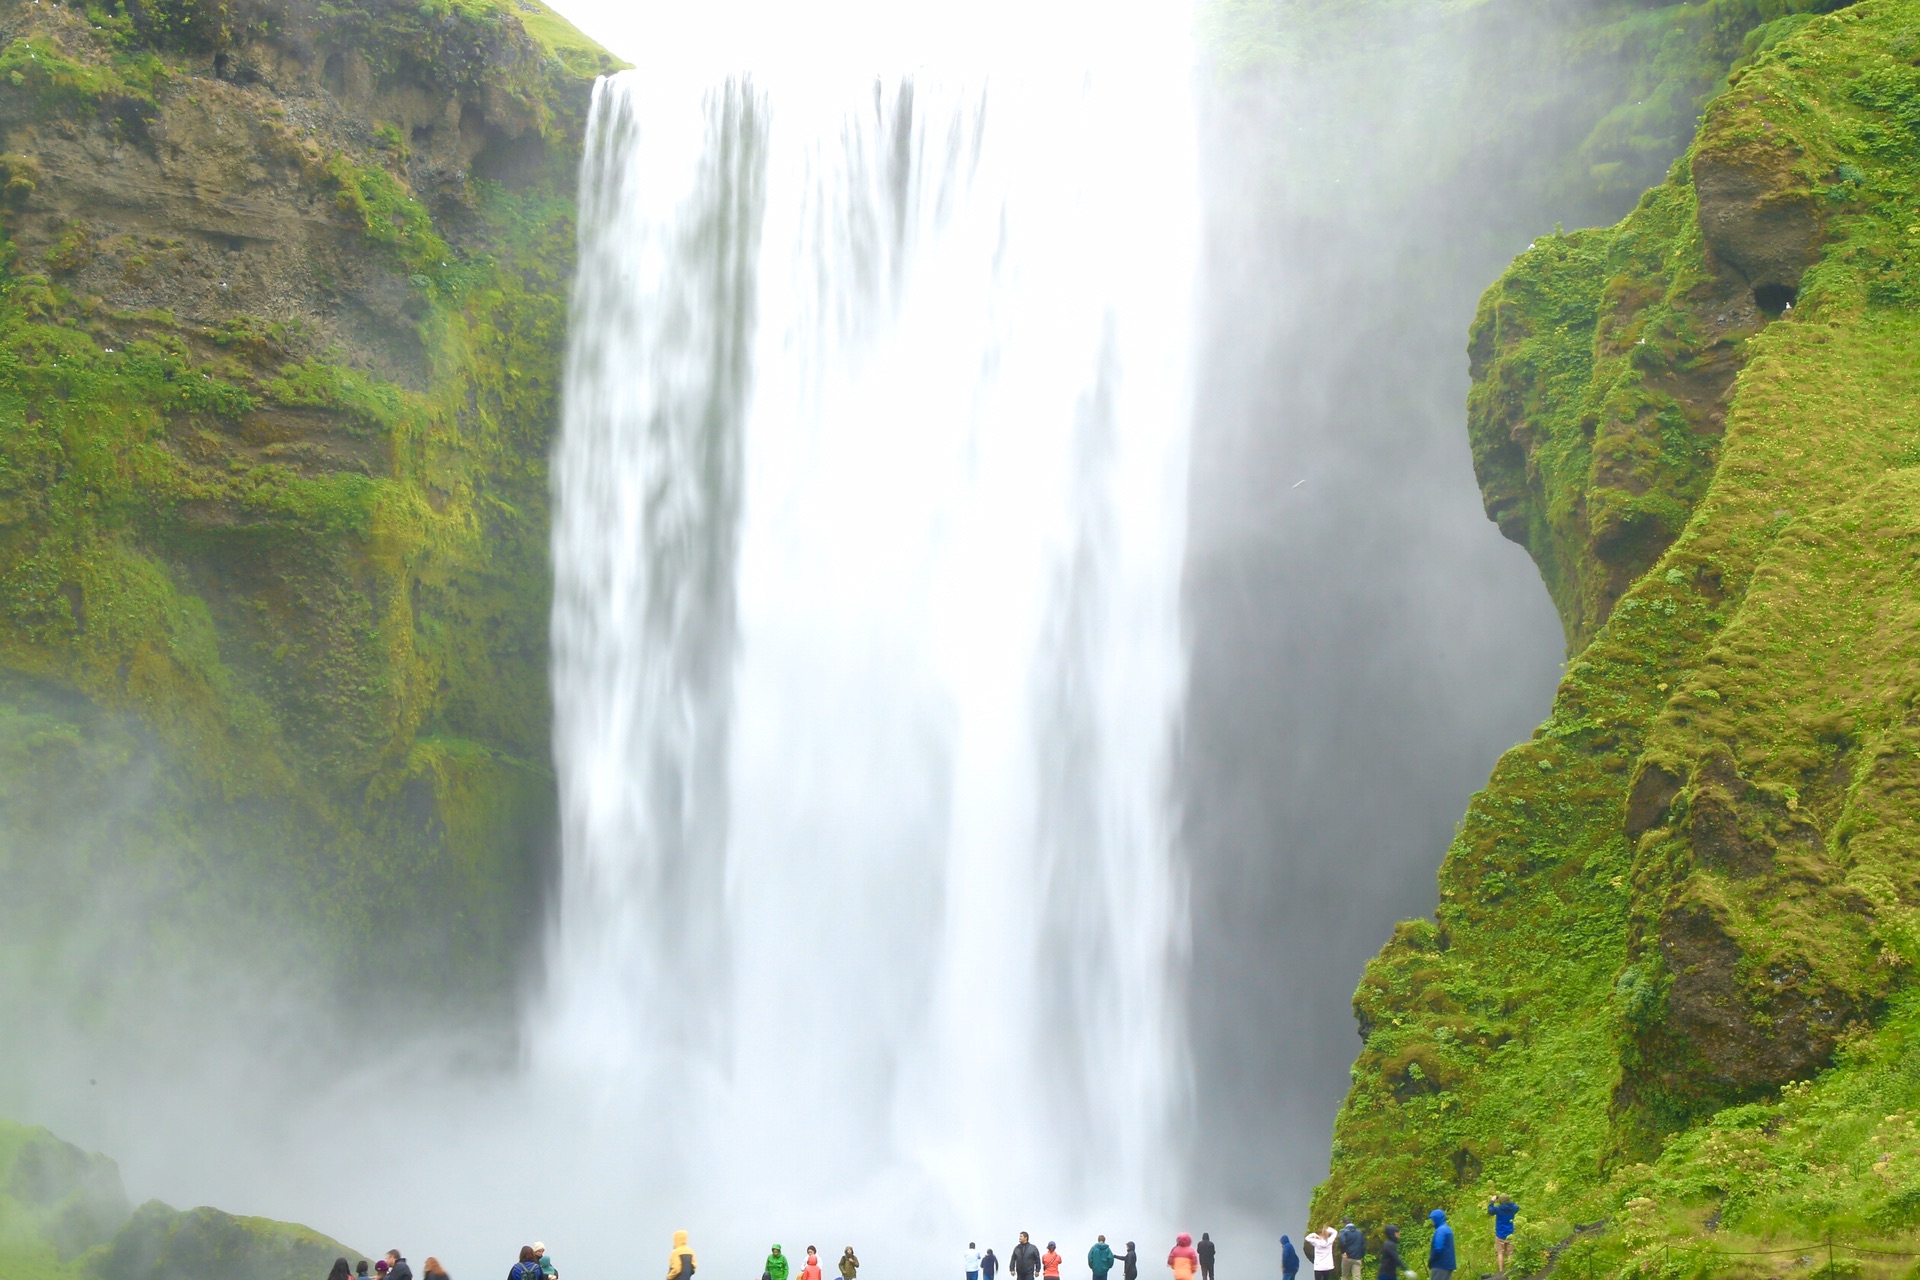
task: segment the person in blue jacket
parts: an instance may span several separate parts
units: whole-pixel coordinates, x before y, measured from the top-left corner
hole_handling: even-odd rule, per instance
[[[1294,1280],[1298,1272],[1300,1264],[1300,1257],[1288,1236],[1284,1235],[1280,1237],[1282,1274],[1283,1280]]]
[[[1494,1219],[1496,1236],[1495,1249],[1496,1273],[1504,1277],[1510,1263],[1515,1216],[1520,1209],[1510,1196],[1496,1192],[1490,1200],[1487,1211]]]
[[[1429,1280],[1451,1280],[1456,1266],[1454,1233],[1444,1210],[1434,1209],[1428,1216],[1435,1226],[1428,1258]]]

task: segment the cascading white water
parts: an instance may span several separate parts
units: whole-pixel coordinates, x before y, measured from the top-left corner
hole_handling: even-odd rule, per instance
[[[1078,60],[953,70],[854,80],[778,65],[714,81],[664,66],[605,79],[596,88],[581,187],[578,270],[561,442],[555,459],[554,731],[563,809],[562,886],[546,1002],[534,1013],[537,1066],[609,1109],[670,1107],[687,1178],[758,1209],[831,1197],[767,1158],[768,1134],[815,1135],[927,1223],[1164,1203],[1186,1060],[1176,1007],[1186,910],[1167,806],[1184,659],[1177,598],[1184,537],[1194,189],[1185,10],[1150,3],[1064,12],[1100,35]]]

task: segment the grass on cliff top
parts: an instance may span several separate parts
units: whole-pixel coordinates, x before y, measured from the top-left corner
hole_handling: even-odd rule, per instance
[[[1760,57],[1711,113],[1700,146],[1779,148],[1827,206],[1829,241],[1794,310],[1750,340],[1711,483],[1674,546],[1634,586],[1568,671],[1549,722],[1503,759],[1470,808],[1443,866],[1437,922],[1406,924],[1369,968],[1354,1002],[1368,1038],[1335,1132],[1333,1175],[1315,1197],[1314,1219],[1349,1211],[1376,1228],[1445,1206],[1461,1221],[1465,1272],[1491,1269],[1490,1235],[1480,1210],[1496,1188],[1522,1202],[1517,1273],[1536,1274],[1564,1243],[1558,1275],[1808,1275],[1800,1253],[1738,1258],[1734,1250],[1809,1246],[1827,1235],[1897,1251],[1920,1250],[1920,1151],[1910,1133],[1916,1106],[1916,843],[1920,834],[1920,270],[1920,2],[1872,0],[1809,22]],[[1700,1080],[1709,1040],[1680,1045],[1672,1062],[1639,1058],[1647,1033],[1673,1015],[1655,939],[1673,894],[1716,896],[1745,958],[1727,977],[1727,1034],[1767,1045],[1766,1008],[1777,990],[1854,993],[1861,1016],[1839,1039],[1829,1067],[1778,1090],[1661,1095],[1666,1074]],[[1621,822],[1628,782],[1642,755],[1688,760],[1726,744],[1759,797],[1818,825],[1824,845],[1750,880],[1697,865],[1673,837],[1629,845]],[[1685,168],[1616,230],[1543,243],[1517,263],[1506,287],[1523,310],[1529,280],[1545,280],[1566,255],[1654,250],[1668,282],[1699,270],[1699,237],[1655,218],[1663,201],[1692,200]],[[1602,394],[1597,371],[1582,379],[1578,314],[1564,328],[1566,384],[1541,395],[1540,411],[1576,422],[1582,397]],[[1842,1255],[1840,1274],[1911,1275],[1912,1259]],[[1534,312],[1537,334],[1556,325],[1551,309]]]

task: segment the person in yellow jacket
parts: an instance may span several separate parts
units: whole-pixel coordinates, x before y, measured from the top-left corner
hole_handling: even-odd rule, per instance
[[[670,1253],[666,1280],[694,1280],[697,1263],[694,1251],[688,1244],[688,1232],[684,1230],[676,1230],[673,1237],[673,1247]]]

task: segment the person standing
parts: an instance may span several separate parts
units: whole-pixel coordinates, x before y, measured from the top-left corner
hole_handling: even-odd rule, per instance
[[[549,1257],[544,1243],[536,1242],[532,1245],[542,1277],[546,1280],[558,1280],[558,1274],[557,1269]]]
[[[1345,1222],[1339,1234],[1338,1241],[1342,1257],[1341,1264],[1341,1273],[1343,1280],[1363,1280],[1362,1271],[1366,1245],[1364,1234],[1349,1217]]]
[[[963,1266],[966,1276],[966,1280],[979,1280],[979,1273],[983,1264],[983,1257],[978,1251],[976,1242],[969,1242],[963,1257]]]
[[[1280,1236],[1282,1276],[1283,1280],[1294,1280],[1298,1272],[1300,1261],[1299,1255],[1288,1236]]]
[[[1192,1245],[1191,1234],[1180,1232],[1175,1245],[1168,1255],[1167,1264],[1171,1270],[1175,1280],[1193,1280],[1198,1266],[1198,1256]]]
[[[536,1253],[531,1245],[525,1245],[520,1248],[518,1259],[509,1272],[508,1280],[540,1280],[540,1272]],[[389,1267],[389,1279],[394,1273],[394,1269]]]
[[[822,1280],[822,1271],[815,1246],[807,1245],[806,1255],[801,1275],[801,1280]]]
[[[1057,1251],[1057,1243],[1049,1240],[1046,1252],[1042,1258],[1042,1274],[1043,1280],[1059,1280],[1060,1270],[1063,1260]]]
[[[843,1280],[856,1280],[857,1272],[860,1264],[851,1244],[844,1247],[843,1254],[838,1263],[838,1271]]]
[[[1379,1280],[1401,1280],[1402,1264],[1399,1249],[1399,1233],[1396,1226],[1388,1225],[1384,1231],[1384,1236],[1379,1255],[1377,1276]]]
[[[1134,1242],[1129,1241],[1126,1245],[1126,1252],[1122,1259],[1123,1280],[1138,1280],[1139,1274],[1138,1258]]]
[[[994,1280],[1000,1265],[999,1260],[990,1247],[980,1259],[980,1268],[982,1280]]]
[[[666,1280],[693,1280],[697,1267],[697,1260],[693,1251],[688,1242],[688,1232],[684,1230],[676,1230],[673,1234],[672,1247],[670,1251]]]
[[[790,1261],[783,1253],[782,1246],[776,1243],[772,1247],[763,1272],[763,1280],[789,1280],[790,1270]]]
[[[1103,1234],[1098,1236],[1095,1244],[1088,1253],[1087,1260],[1093,1280],[1106,1280],[1115,1262],[1115,1257]]]
[[[350,1264],[345,1257],[339,1257],[333,1265],[326,1280],[350,1280],[351,1276]]]
[[[1337,1234],[1330,1223],[1318,1233],[1309,1232],[1304,1239],[1311,1247],[1313,1270],[1316,1280],[1330,1280],[1336,1269]]]
[[[1009,1258],[1009,1270],[1014,1280],[1034,1280],[1038,1276],[1041,1263],[1041,1256],[1038,1248],[1031,1243],[1028,1232],[1022,1231],[1019,1235],[1019,1241]]]
[[[1496,1191],[1489,1202],[1487,1213],[1494,1218],[1496,1235],[1495,1248],[1496,1274],[1504,1277],[1510,1263],[1515,1216],[1519,1213],[1519,1208],[1512,1198]]]
[[[450,1280],[443,1264],[435,1256],[428,1256],[423,1264],[422,1275],[422,1280]]]
[[[1428,1263],[1430,1280],[1451,1280],[1456,1266],[1456,1257],[1454,1231],[1448,1222],[1446,1212],[1441,1209],[1435,1209],[1428,1214],[1435,1228],[1430,1247]]]
[[[1201,1239],[1196,1246],[1202,1280],[1213,1280],[1216,1251],[1214,1242],[1211,1241],[1210,1234],[1203,1232]]]
[[[390,1249],[386,1255],[388,1280],[413,1280],[413,1274],[409,1264],[397,1249]]]

